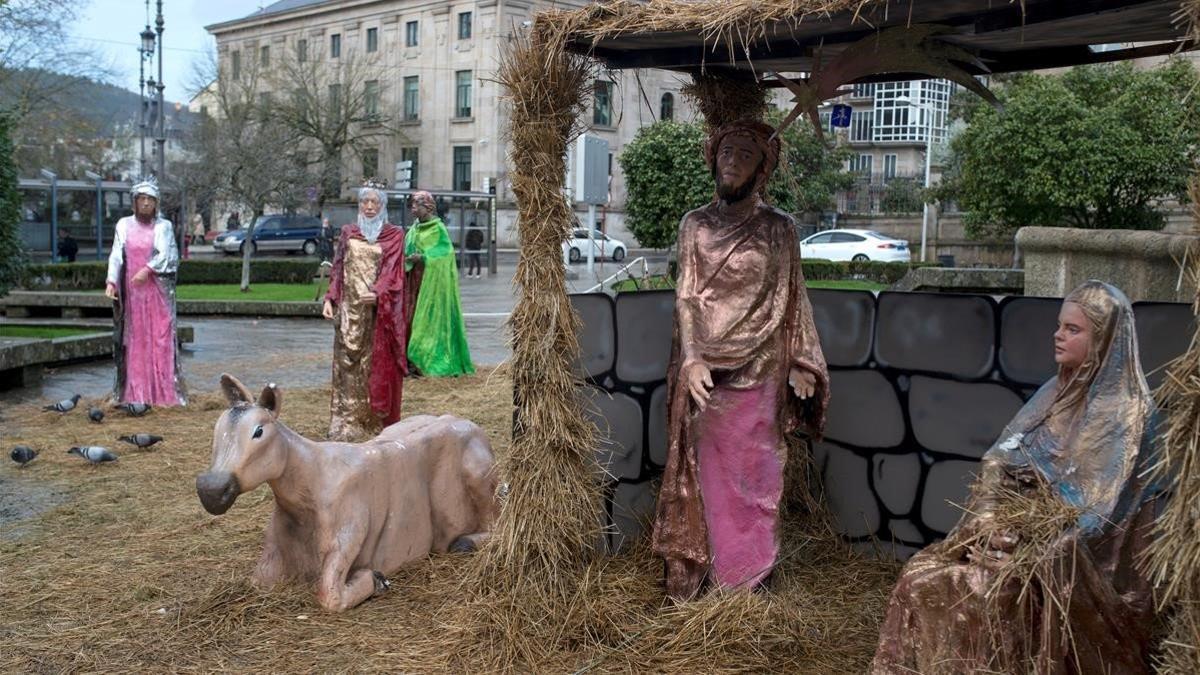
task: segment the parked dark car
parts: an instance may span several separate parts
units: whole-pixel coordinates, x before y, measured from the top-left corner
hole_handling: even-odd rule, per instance
[[[270,251],[301,252],[308,256],[317,254],[320,236],[321,223],[319,218],[311,216],[275,214],[261,216],[256,222],[251,245],[254,251]],[[237,230],[219,234],[213,242],[213,249],[231,255],[243,252],[246,230]]]

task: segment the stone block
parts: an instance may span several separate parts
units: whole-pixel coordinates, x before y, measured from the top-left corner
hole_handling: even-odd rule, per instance
[[[894,542],[873,540],[853,543],[849,546],[860,554],[874,559],[904,561],[910,558],[922,549]]]
[[[1000,294],[1021,294],[1024,286],[1024,272],[1018,269],[919,267],[911,270],[889,290],[896,291],[929,291],[942,292]]]
[[[639,483],[619,483],[614,492],[612,500],[612,520],[613,530],[611,534],[612,551],[621,551],[648,532],[654,515],[656,497],[652,480]]]
[[[914,453],[902,454],[876,453],[872,459],[872,473],[874,489],[888,511],[895,515],[907,515],[913,509],[921,477],[921,462],[919,456]]]
[[[575,374],[581,377],[597,377],[613,369],[616,350],[615,319],[612,300],[607,294],[595,293],[593,294],[571,294],[570,299],[573,308],[580,317],[581,325],[579,334],[580,356],[575,365]]]
[[[639,478],[641,471],[643,427],[642,411],[637,401],[621,393],[611,394],[593,386],[583,386],[582,391],[584,414],[596,424],[598,432],[597,463],[614,478]]]
[[[61,313],[63,318],[76,319],[84,318],[84,309],[80,307],[63,307]]]
[[[623,293],[617,296],[615,304],[617,347],[616,378],[625,382],[642,383],[665,379],[669,362],[672,339],[674,299],[674,291],[644,291]]]
[[[930,467],[924,490],[921,508],[921,519],[927,527],[943,533],[949,532],[958,522],[963,514],[970,488],[979,469],[979,462],[949,460],[936,463]]]
[[[822,289],[809,289],[808,293],[813,312],[813,317],[827,363],[832,366],[849,367],[865,366],[871,357],[876,309],[875,296],[871,292]]]
[[[835,529],[845,536],[855,537],[871,535],[879,530],[881,517],[878,506],[869,484],[870,465],[867,460],[846,449],[830,445],[827,450],[827,460],[822,477],[830,510],[833,516]]]
[[[903,441],[905,433],[905,423],[899,401],[894,387],[881,373],[871,370],[852,370],[848,371],[834,371],[830,373],[831,400],[827,416],[825,435],[828,439],[849,445],[874,448],[895,447]]]
[[[995,348],[995,306],[990,297],[985,296],[882,292],[878,299],[878,317],[876,325],[875,358],[881,365],[902,370],[931,372],[965,378],[982,378],[992,371]]]
[[[909,520],[905,519],[891,519],[888,525],[890,533],[894,539],[911,544],[920,544],[925,545],[929,543],[925,541],[923,536],[915,524]]]
[[[1023,404],[1022,398],[1002,385],[983,382],[966,383],[923,376],[912,376],[909,397],[909,414],[916,440],[925,449],[977,459],[988,450]]]
[[[1196,332],[1195,316],[1190,305],[1182,303],[1165,303],[1150,302],[1134,304],[1135,321],[1142,367],[1151,387],[1156,389],[1165,379],[1165,366],[1186,352]]]
[[[668,386],[664,382],[654,390],[650,397],[647,425],[648,429],[648,453],[650,461],[657,466],[664,467],[666,463],[668,438],[667,415],[668,401],[667,394]]]
[[[1009,297],[1000,304],[1000,339],[998,359],[1002,374],[1009,379],[1022,384],[1040,385],[1055,375],[1057,370],[1054,360],[1053,339],[1062,300],[1049,298]]]
[[[1098,230],[1054,227],[1023,227],[1016,233],[1016,243],[1024,259],[1025,277],[1025,294],[1031,296],[1063,297],[1077,286],[1090,279],[1101,279],[1121,288],[1131,301],[1153,300],[1170,302],[1191,301],[1197,291],[1193,281],[1179,272],[1182,261],[1197,253],[1196,245],[1200,240],[1197,236],[1137,230]],[[1183,279],[1179,290],[1175,286]]]

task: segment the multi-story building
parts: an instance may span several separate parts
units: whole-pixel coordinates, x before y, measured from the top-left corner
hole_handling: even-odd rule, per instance
[[[392,179],[396,162],[412,161],[412,185],[423,189],[482,192],[488,184],[498,197],[497,239],[500,246],[515,244],[515,207],[509,183],[505,134],[508,119],[495,76],[503,48],[539,9],[583,6],[583,0],[280,0],[246,16],[206,27],[216,39],[219,66],[238,70],[254,59],[265,60],[285,49],[309,59],[338,60],[362,59],[370,68],[365,82],[371,105],[383,107],[399,132],[379,139],[377,148],[358,157],[341,157],[346,194],[353,179],[366,174]],[[623,237],[625,186],[615,157],[641,127],[663,118],[690,119],[693,113],[679,92],[686,78],[662,71],[647,70],[598,75],[586,119],[591,133],[610,142],[611,202],[600,212],[603,229]]]
[[[886,199],[890,185],[897,187],[924,185],[927,139],[932,141],[934,166],[932,182],[936,183],[938,150],[947,140],[949,102],[954,85],[946,79],[854,84],[850,93],[829,102],[819,110],[824,129],[830,131],[832,109],[835,104],[849,105],[852,109],[849,128],[844,133],[844,142],[851,152],[848,169],[859,176],[855,188],[839,194],[837,210],[842,213],[877,214],[890,209]],[[902,195],[904,190],[894,190],[895,194]]]

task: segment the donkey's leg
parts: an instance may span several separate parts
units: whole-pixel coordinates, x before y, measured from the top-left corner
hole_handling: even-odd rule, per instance
[[[280,535],[277,530],[279,514],[274,513],[266,531],[263,550],[251,579],[252,583],[257,587],[265,589],[273,586],[283,580],[286,575],[283,558],[280,548]]]
[[[323,530],[321,537],[321,550],[325,553],[316,593],[317,602],[326,610],[337,612],[356,606],[374,594],[376,590],[376,578],[372,571],[367,569],[351,570],[351,566],[357,557],[366,538],[366,524],[357,518],[354,522],[344,524],[340,530]]]

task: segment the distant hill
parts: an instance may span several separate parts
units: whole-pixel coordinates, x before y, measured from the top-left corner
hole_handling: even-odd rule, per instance
[[[38,71],[30,74],[44,81],[49,90],[58,92],[56,97],[60,106],[71,109],[95,127],[99,135],[108,136],[120,125],[138,120],[139,94],[111,84],[44,71]],[[168,101],[166,105],[168,116],[174,117],[181,116],[174,112],[175,103]],[[182,116],[187,117],[185,105]],[[0,99],[5,94],[0,90]]]

